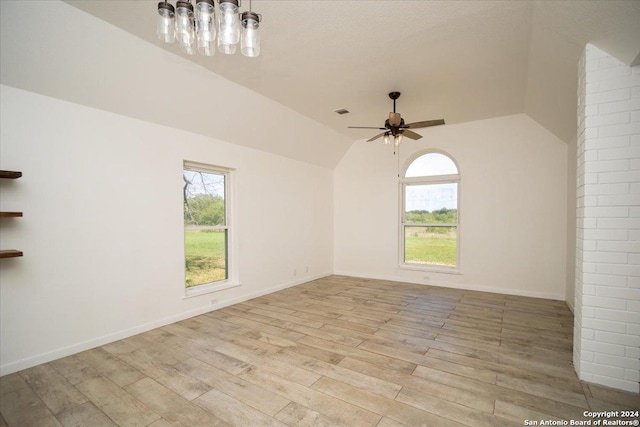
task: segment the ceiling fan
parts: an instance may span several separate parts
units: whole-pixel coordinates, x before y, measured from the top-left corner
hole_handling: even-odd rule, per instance
[[[349,128],[360,129],[377,129],[385,131],[367,140],[367,142],[373,141],[379,138],[384,137],[385,144],[389,144],[392,136],[396,147],[401,143],[403,136],[416,140],[422,138],[422,136],[408,129],[422,128],[446,124],[445,123],[444,119],[424,121],[405,124],[404,119],[402,119],[400,113],[396,113],[396,100],[400,97],[401,93],[399,92],[392,92],[387,95],[393,100],[393,112],[389,112],[389,117],[385,122],[384,127],[363,127],[349,126]]]

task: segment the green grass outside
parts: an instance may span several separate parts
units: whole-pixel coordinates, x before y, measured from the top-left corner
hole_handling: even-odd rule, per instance
[[[456,235],[454,227],[447,233],[437,233],[427,232],[424,228],[412,227],[407,227],[405,235],[405,263],[436,265],[451,266],[456,266],[457,253],[456,242]]]
[[[186,270],[186,287],[223,280],[226,278],[225,231],[197,230],[185,230],[185,248]]]
[[[186,283],[186,287],[194,286],[226,279],[225,235],[224,231],[213,231],[185,230]],[[455,266],[457,255],[455,229],[448,233],[434,233],[426,231],[424,227],[407,227],[405,237],[405,262],[416,264]]]

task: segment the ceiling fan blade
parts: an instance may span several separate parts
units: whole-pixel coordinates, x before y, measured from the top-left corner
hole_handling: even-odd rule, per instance
[[[383,136],[387,133],[386,132],[382,132],[384,133],[381,133],[367,140],[367,142],[370,142],[382,137]]]
[[[420,135],[412,131],[408,130],[403,130],[402,133],[404,136],[409,138],[415,140],[422,138],[422,135]]]
[[[445,123],[444,119],[439,119],[437,120],[433,120],[418,122],[410,123],[404,126],[404,128],[421,128],[440,125],[444,125]]]
[[[360,129],[373,129],[384,130],[387,128],[375,127],[362,127],[350,126],[347,128]]]
[[[390,126],[395,127],[396,127],[400,126],[402,122],[401,115],[398,113],[390,112],[388,121]]]

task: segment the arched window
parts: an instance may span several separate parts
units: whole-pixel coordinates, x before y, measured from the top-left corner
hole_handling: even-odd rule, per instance
[[[437,151],[421,152],[410,159],[400,179],[401,193],[400,262],[402,266],[445,271],[457,271],[459,266],[459,193],[460,173],[455,161],[447,154]]]

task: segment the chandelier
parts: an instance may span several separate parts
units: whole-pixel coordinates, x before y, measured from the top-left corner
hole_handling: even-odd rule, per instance
[[[249,10],[239,14],[240,0],[218,0],[218,10],[216,14],[215,0],[196,0],[195,9],[190,0],[177,0],[175,8],[166,0],[158,3],[157,35],[159,39],[167,43],[173,43],[177,41],[182,51],[189,55],[193,55],[196,51],[205,56],[213,56],[215,52],[215,43],[221,52],[225,54],[235,54],[239,42],[241,53],[246,57],[257,57],[260,53],[260,42],[259,25],[261,21],[261,15],[251,11],[251,0],[249,4]]]

